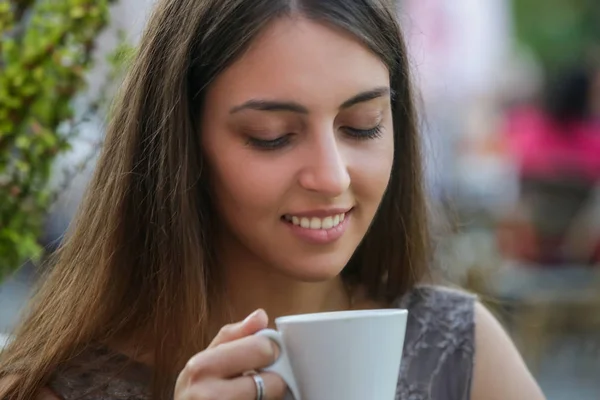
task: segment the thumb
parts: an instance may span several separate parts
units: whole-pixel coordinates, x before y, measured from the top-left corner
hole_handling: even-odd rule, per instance
[[[259,308],[247,317],[243,321],[223,326],[211,343],[208,348],[212,348],[224,343],[234,341],[253,334],[267,327],[268,325],[268,317],[265,311]]]

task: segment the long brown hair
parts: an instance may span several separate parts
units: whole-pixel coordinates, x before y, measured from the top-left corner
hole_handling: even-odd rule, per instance
[[[364,286],[371,298],[389,303],[413,287],[427,270],[428,239],[421,177],[420,150],[406,53],[392,0],[161,0],[155,8],[115,108],[99,162],[79,212],[53,266],[45,276],[13,341],[0,356],[0,374],[20,377],[10,397],[29,400],[55,369],[90,343],[128,339],[147,344],[155,362],[154,397],[167,398],[178,372],[190,356],[204,348],[208,340],[207,320],[220,290],[219,275],[211,262],[211,206],[203,175],[203,155],[199,140],[198,119],[207,86],[242,53],[257,34],[274,18],[296,14],[340,28],[353,34],[388,66],[391,80],[395,154],[390,182],[372,226],[342,274],[344,278]]]

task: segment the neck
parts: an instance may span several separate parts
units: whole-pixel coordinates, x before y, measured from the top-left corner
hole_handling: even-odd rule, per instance
[[[352,308],[349,290],[340,277],[318,282],[304,282],[289,277],[257,262],[253,262],[244,257],[245,261],[229,259],[223,264],[225,291],[225,301],[221,309],[219,321],[212,321],[220,326],[226,323],[243,320],[249,314],[259,308],[264,309],[269,317],[269,323],[272,328],[276,317],[288,315],[342,310]]]

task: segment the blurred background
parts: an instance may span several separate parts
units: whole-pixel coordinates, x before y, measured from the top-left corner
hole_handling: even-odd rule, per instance
[[[600,2],[596,0],[398,0],[398,11],[406,35],[418,94],[436,254],[436,270],[443,281],[475,292],[493,310],[514,339],[549,400],[600,399],[600,167]],[[0,343],[14,325],[38,271],[36,267],[56,248],[78,205],[98,154],[112,98],[136,45],[153,0],[0,0],[0,277]]]

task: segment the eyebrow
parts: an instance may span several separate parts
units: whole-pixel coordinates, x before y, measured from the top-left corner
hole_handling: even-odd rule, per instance
[[[291,101],[284,101],[257,99],[252,99],[230,109],[230,115],[245,110],[250,110],[274,112],[292,112],[302,114],[308,114],[309,110],[304,106],[298,103]],[[340,109],[347,109],[357,104],[370,101],[390,94],[390,87],[378,87],[376,88],[362,92],[345,101],[341,104]]]

